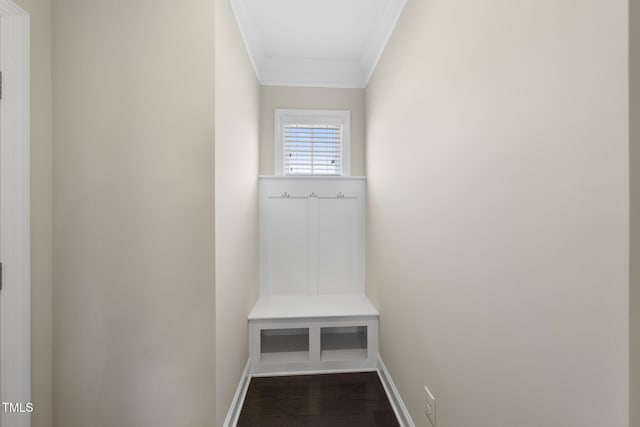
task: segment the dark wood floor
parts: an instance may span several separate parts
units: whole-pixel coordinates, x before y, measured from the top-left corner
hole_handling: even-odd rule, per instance
[[[376,372],[364,373],[252,378],[239,419],[237,427],[400,427]]]

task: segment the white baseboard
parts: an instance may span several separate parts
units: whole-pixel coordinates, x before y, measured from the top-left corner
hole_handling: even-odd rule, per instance
[[[334,374],[352,373],[373,372],[377,372],[378,368],[365,368],[361,369],[336,369],[301,371],[287,371],[279,372],[257,373],[251,375],[251,377],[268,377],[291,376],[317,375]]]
[[[378,373],[381,381],[386,392],[399,423],[403,427],[416,427],[388,371],[379,354],[378,357]]]
[[[229,409],[223,425],[225,427],[235,427],[237,423],[246,395],[251,378],[249,373],[250,363],[248,360],[241,377],[235,394]]]

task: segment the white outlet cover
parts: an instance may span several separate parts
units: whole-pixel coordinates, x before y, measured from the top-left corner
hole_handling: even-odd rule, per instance
[[[425,413],[427,417],[431,423],[433,427],[436,427],[436,401],[434,395],[430,391],[427,386],[425,386],[426,396],[426,402]]]

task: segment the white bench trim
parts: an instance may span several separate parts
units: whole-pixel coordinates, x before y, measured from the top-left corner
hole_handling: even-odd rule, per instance
[[[340,370],[375,370],[377,366],[378,342],[378,316],[359,317],[349,316],[347,317],[312,318],[302,319],[298,318],[263,320],[249,320],[249,353],[251,362],[250,373],[255,374],[268,374],[272,373],[295,374],[302,372],[326,372]],[[363,357],[355,357],[322,358],[323,352],[321,348],[321,328],[350,328],[352,327],[367,327],[367,341]],[[275,359],[265,360],[261,350],[262,330],[288,330],[291,329],[304,329],[308,331],[309,348],[306,357],[295,351],[291,352],[284,350],[280,353],[267,353],[271,356],[275,354]]]
[[[249,320],[306,319],[316,318],[355,317],[379,317],[379,312],[364,294],[341,294],[339,295],[312,295],[290,296],[266,296],[260,297],[249,315]]]

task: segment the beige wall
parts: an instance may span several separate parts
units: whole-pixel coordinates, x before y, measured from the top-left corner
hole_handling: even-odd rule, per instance
[[[637,2],[630,1],[630,63],[631,121],[631,142],[630,146],[631,158],[631,276],[630,302],[631,326],[630,334],[631,356],[631,373],[630,377],[631,385],[631,427],[640,427],[640,7]]]
[[[32,418],[32,427],[50,427],[52,423],[52,235],[52,92],[51,69],[51,0],[16,0],[17,4],[30,14],[31,72],[31,271],[32,287],[31,291],[32,399],[35,409]]]
[[[274,109],[279,108],[302,109],[324,109],[351,110],[351,176],[362,176],[365,172],[365,126],[364,89],[337,89],[294,87],[262,86],[260,90],[261,97],[260,104],[260,175],[274,175]]]
[[[627,1],[490,0],[486,1],[409,0],[396,30],[367,89],[368,283],[381,311],[381,353],[417,425],[428,425],[423,411],[425,383],[437,397],[438,426],[598,427],[628,425],[628,212]]]
[[[216,277],[216,346],[219,350],[216,355],[216,403],[217,427],[222,425],[248,358],[247,316],[257,297],[258,281],[257,247],[258,243],[257,196],[259,101],[259,87],[230,7],[227,0],[216,0],[215,49],[215,124],[215,184],[216,203],[215,207]]]
[[[54,414],[56,427],[105,427],[210,426],[214,424],[215,364],[214,259],[214,76],[214,3],[208,0],[170,1],[166,0],[110,1],[88,0],[56,0],[54,10],[54,264],[53,329]]]

